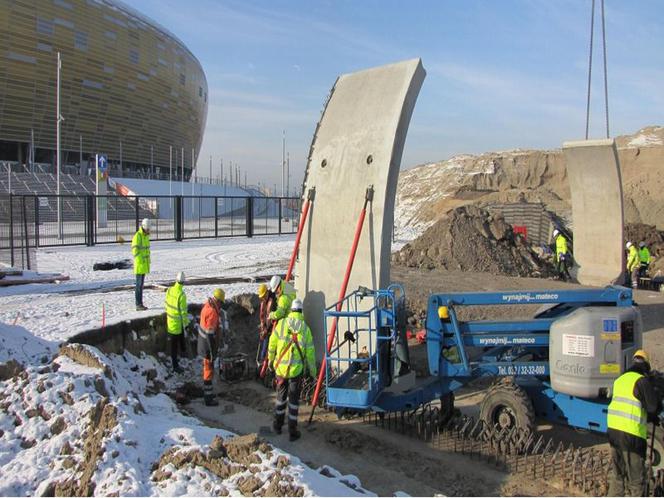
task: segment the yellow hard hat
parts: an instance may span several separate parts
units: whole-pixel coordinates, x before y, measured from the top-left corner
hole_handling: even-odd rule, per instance
[[[266,284],[265,283],[261,283],[258,288],[258,292],[257,293],[259,298],[263,298],[267,293],[268,292],[268,288]]]
[[[224,302],[225,298],[225,293],[223,289],[217,288],[219,289],[215,289],[213,293],[213,297],[220,302]]]
[[[642,358],[645,362],[650,363],[648,354],[643,350],[639,349],[641,350],[638,350],[634,353],[633,358],[634,359],[638,357]]]
[[[449,311],[447,306],[439,306],[438,311],[438,315],[440,319],[448,319],[449,317]]]

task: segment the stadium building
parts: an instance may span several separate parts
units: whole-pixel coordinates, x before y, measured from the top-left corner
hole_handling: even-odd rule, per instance
[[[15,169],[37,173],[54,173],[56,161],[56,104],[57,52],[61,57],[61,160],[63,173],[89,175],[96,153],[103,154],[109,158],[111,176],[168,179],[169,165],[173,163],[173,178],[179,179],[184,164],[184,180],[188,180],[200,148],[207,114],[208,89],[205,75],[198,60],[177,37],[155,22],[118,0],[0,0],[0,147],[0,163],[9,164]]]

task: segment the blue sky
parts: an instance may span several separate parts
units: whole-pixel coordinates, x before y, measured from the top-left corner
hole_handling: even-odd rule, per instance
[[[568,139],[582,139],[585,128],[585,105],[591,0],[459,0],[417,1],[367,0],[311,1],[127,0],[130,4],[174,32],[199,59],[207,75],[209,90],[209,113],[199,165],[202,174],[207,175],[210,154],[217,169],[220,158],[237,163],[248,175],[248,183],[279,184],[283,128],[286,132],[293,185],[300,185],[312,136],[327,93],[339,74],[420,56],[427,73],[410,125],[401,168],[447,158],[458,153],[477,153],[515,148],[555,148]],[[606,12],[611,136],[632,132],[647,125],[664,123],[664,5],[661,0],[606,0]],[[604,115],[599,20],[597,15],[590,136],[604,136]]]

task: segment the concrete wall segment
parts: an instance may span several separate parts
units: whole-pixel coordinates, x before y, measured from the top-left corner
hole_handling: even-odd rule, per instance
[[[571,193],[572,212],[574,223],[574,258],[579,267],[577,278],[582,285],[603,286],[615,283],[622,283],[625,261],[623,228],[624,224],[622,184],[619,161],[614,139],[605,140],[571,141],[563,144]]]
[[[304,314],[314,334],[319,359],[322,355],[324,328],[322,318],[323,309],[337,301],[357,223],[368,187],[373,186],[374,197],[368,208],[348,289],[349,293],[360,285],[376,289],[388,285],[393,214],[399,168],[408,127],[412,113],[425,73],[420,60],[414,59],[341,76],[337,81],[314,136],[305,182],[304,195],[311,188],[316,187],[316,196],[302,240],[295,270],[295,286],[300,297],[304,297]]]

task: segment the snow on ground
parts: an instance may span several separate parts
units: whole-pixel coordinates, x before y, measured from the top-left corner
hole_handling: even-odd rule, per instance
[[[39,272],[60,272],[70,276],[70,280],[57,284],[33,284],[0,288],[0,322],[21,324],[40,337],[55,341],[64,341],[79,332],[101,326],[103,310],[107,324],[152,314],[157,315],[163,312],[165,295],[163,291],[146,289],[144,293],[144,304],[150,309],[146,312],[135,312],[133,283],[135,279],[132,269],[103,271],[93,271],[93,263],[131,259],[130,245],[114,245],[87,247],[68,247],[39,249],[37,256]],[[151,272],[146,279],[146,285],[173,281],[178,271],[184,271],[187,278],[206,277],[252,277],[285,271],[295,236],[283,236],[173,242],[152,242]],[[256,284],[239,283],[223,285],[202,285],[186,286],[188,302],[203,302],[216,287],[223,287],[228,298],[238,294],[256,291]],[[104,292],[98,291],[127,285],[132,287],[122,291]]]
[[[662,127],[654,127],[649,129],[649,131],[640,130],[638,134],[627,143],[627,147],[641,147],[656,146],[664,144],[663,143],[661,136]],[[658,131],[660,134],[657,134]]]
[[[232,434],[205,426],[197,419],[184,415],[164,392],[175,389],[177,379],[170,375],[163,357],[104,354],[86,345],[86,353],[100,365],[86,366],[64,355],[54,358],[62,341],[79,332],[100,326],[102,305],[105,309],[107,323],[163,312],[164,291],[146,290],[144,298],[148,312],[135,312],[133,288],[107,292],[115,287],[134,284],[133,270],[92,271],[93,263],[131,258],[128,245],[102,246],[41,249],[38,253],[39,271],[68,273],[72,280],[56,284],[34,284],[0,289],[0,365],[14,359],[26,368],[23,372],[0,383],[0,495],[37,495],[54,492],[56,484],[65,495],[87,491],[75,488],[93,483],[95,494],[144,495],[195,495],[228,494],[239,497],[253,487],[255,494],[301,493],[305,495],[336,496],[370,495],[353,476],[343,476],[328,467],[314,471],[297,458],[272,447],[269,451],[255,450],[254,465],[243,464],[210,452],[214,436],[221,436],[226,444]],[[250,277],[284,271],[292,248],[293,236],[175,242],[158,242],[152,244],[152,272],[145,283],[172,281],[178,270],[190,277]],[[190,302],[202,302],[218,285],[194,285],[185,287]],[[254,282],[222,285],[228,297],[257,290]],[[173,453],[166,462],[163,457],[169,450]]]

